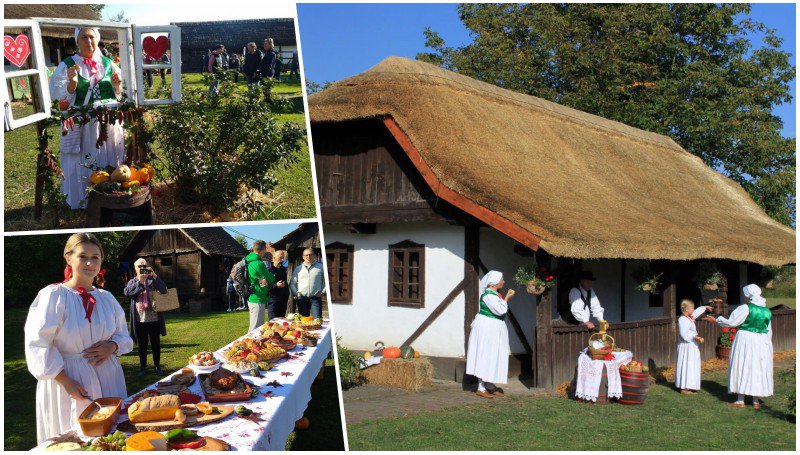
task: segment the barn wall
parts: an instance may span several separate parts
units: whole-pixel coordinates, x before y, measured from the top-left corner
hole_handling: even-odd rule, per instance
[[[377,225],[377,234],[352,234],[340,225],[325,225],[325,243],[341,242],[354,245],[354,291],[352,304],[332,304],[332,316],[336,324],[337,335],[342,337],[342,344],[348,348],[358,350],[372,350],[376,341],[382,341],[388,345],[397,345],[405,341],[423,322],[439,304],[464,277],[464,228],[443,223],[429,222],[425,223],[390,223]],[[388,307],[388,245],[408,239],[425,245],[425,308]],[[464,357],[464,296],[462,292],[426,331],[412,345],[427,356],[449,357]]]

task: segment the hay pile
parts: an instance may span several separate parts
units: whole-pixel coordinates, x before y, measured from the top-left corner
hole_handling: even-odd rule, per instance
[[[378,385],[401,388],[417,392],[429,385],[432,381],[433,377],[433,368],[429,359],[424,357],[414,359],[383,359],[380,364],[364,369],[363,374],[367,383]]]
[[[566,398],[570,398],[572,394],[572,385],[571,381],[565,381],[561,383],[556,387],[556,392],[559,397]]]

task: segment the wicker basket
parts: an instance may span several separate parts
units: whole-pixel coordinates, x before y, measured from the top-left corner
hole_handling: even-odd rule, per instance
[[[710,284],[706,283],[704,286],[704,289],[708,291],[717,291],[719,288],[720,287],[716,284]]]
[[[608,354],[612,353],[614,348],[615,344],[614,338],[604,332],[600,332],[590,335],[589,340],[588,353],[591,358],[595,360],[603,360]],[[597,349],[591,346],[591,342],[595,339],[599,339],[605,343],[606,347],[601,349]]]
[[[534,281],[529,281],[526,287],[527,292],[533,295],[539,295],[543,294],[546,289],[544,285],[538,285],[538,286],[534,284]]]

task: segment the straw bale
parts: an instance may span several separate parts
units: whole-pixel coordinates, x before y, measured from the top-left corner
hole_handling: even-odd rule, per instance
[[[364,369],[363,373],[367,383],[372,384],[406,389],[413,391],[420,391],[427,386],[431,384],[433,377],[433,368],[429,358],[421,357],[416,359],[383,359],[380,364]]]

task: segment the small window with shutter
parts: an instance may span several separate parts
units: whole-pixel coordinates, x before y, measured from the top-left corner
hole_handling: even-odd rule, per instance
[[[329,278],[329,283],[331,295],[331,302],[339,304],[352,304],[353,268],[354,249],[353,245],[348,245],[338,242],[326,246],[325,251],[327,262]]]
[[[389,306],[402,306],[418,308],[424,308],[425,246],[407,240],[396,244],[389,246]]]

